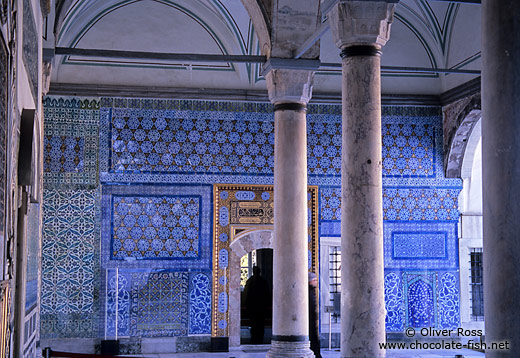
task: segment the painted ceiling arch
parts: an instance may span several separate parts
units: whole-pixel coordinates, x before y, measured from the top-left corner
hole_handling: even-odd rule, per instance
[[[274,6],[272,1],[261,0],[63,0],[56,22],[56,46],[68,47],[153,52],[253,55],[270,53],[269,41],[271,20],[265,7]],[[463,68],[478,69],[480,65],[480,25],[479,20],[480,6],[421,0],[402,0],[397,4],[390,39],[383,49],[382,65],[434,68]],[[266,89],[259,64],[229,63],[169,63],[58,56],[54,64],[52,82],[206,88]],[[467,75],[440,75],[429,73],[407,73],[383,71],[382,85],[383,93],[408,94],[438,94],[474,78]],[[316,73],[314,92],[341,92],[340,70],[336,68],[323,68]],[[334,44],[329,30],[320,40],[320,58],[322,62],[340,63],[339,51]],[[141,74],[131,68],[146,69]],[[261,28],[257,33],[255,27]]]

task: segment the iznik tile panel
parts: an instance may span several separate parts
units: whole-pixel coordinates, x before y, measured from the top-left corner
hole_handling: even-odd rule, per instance
[[[341,122],[341,116],[321,115],[315,115],[309,114],[307,117],[307,144],[308,166],[308,176],[318,176],[340,177],[341,165],[341,147],[342,143]]]
[[[210,276],[205,273],[190,273],[189,292],[189,334],[211,334],[211,285]]]
[[[99,103],[94,100],[83,100],[46,97],[44,101],[44,183],[46,188],[76,188],[89,188],[97,186],[98,172],[99,107]]]
[[[176,272],[169,270],[126,269],[109,269],[108,274],[106,302],[106,337],[160,337],[183,336],[190,334],[208,333],[210,314],[207,310],[210,306],[211,293],[208,275],[203,273]]]
[[[459,216],[458,205],[458,196],[460,192],[460,188],[420,188],[400,186],[402,187],[383,187],[383,219],[392,221],[399,220],[434,221],[458,221]]]
[[[322,187],[320,189],[320,216],[321,221],[341,221],[341,187],[330,187],[326,188]]]
[[[105,298],[106,302],[104,315],[106,315],[105,326],[106,334],[107,338],[124,337],[130,336],[130,327],[131,281],[131,271],[108,269],[106,275],[107,294]]]
[[[49,135],[44,137],[45,158],[44,161],[44,171],[49,172],[82,172],[84,165],[84,138],[78,137],[71,137],[63,136]]]
[[[456,269],[458,266],[458,252],[457,223],[427,222],[384,222],[383,227],[384,254],[385,268],[404,269],[418,269],[422,268],[437,269]]]
[[[438,272],[438,290],[437,294],[438,310],[438,320],[437,318],[438,327],[443,328],[456,328],[460,326],[460,289],[459,274],[456,270],[451,272]]]
[[[102,182],[178,182],[265,184],[273,184],[274,119],[270,105],[258,103],[234,103],[199,101],[185,101],[103,98],[101,111],[100,158],[100,177]],[[442,165],[438,158],[442,158],[442,123],[440,109],[425,107],[383,107],[383,156],[385,162],[383,175],[390,185],[402,184],[413,185],[460,185],[460,181],[444,179]],[[308,172],[310,185],[340,185],[341,153],[341,106],[322,106],[309,107],[307,131]]]
[[[185,336],[188,332],[188,273],[160,271],[161,272],[144,273],[132,272],[132,277],[131,290],[130,335],[135,337],[180,336]]]
[[[383,176],[435,177],[435,153],[434,149],[435,141],[435,128],[429,123],[424,123],[424,119],[421,123],[384,123],[382,126],[383,137],[382,142]]]
[[[446,259],[448,255],[447,250],[447,232],[422,232],[412,231],[410,232],[393,232],[391,236],[392,252],[392,257],[395,259],[400,259],[404,260],[409,259]]]
[[[436,275],[434,272],[407,272],[403,274],[403,282],[405,298],[405,302],[406,326],[418,328],[427,327],[436,327],[437,307],[435,297],[437,288]]]
[[[191,174],[246,175],[272,175],[274,162],[273,151],[274,137],[272,115],[267,113],[247,113],[233,112],[137,109],[131,108],[111,108],[102,110],[101,133],[101,179],[113,181],[146,181],[150,182],[175,180],[180,177],[165,174],[187,175]]]
[[[112,238],[111,259],[123,259],[128,258],[147,259],[195,258],[199,256],[201,209],[201,196],[126,196],[112,195]]]
[[[461,179],[449,179],[444,177],[442,138],[442,117],[439,109],[423,107],[404,107],[391,106],[383,107],[382,128],[383,186],[429,187],[462,187]]]
[[[127,186],[107,185],[102,187],[102,267],[112,268],[119,267],[134,267],[190,269],[210,269],[211,253],[210,241],[212,217],[211,186],[205,185],[150,186],[146,185],[133,185]]]
[[[37,103],[38,85],[38,39],[39,37],[36,29],[36,25],[32,5],[30,0],[23,0],[23,17],[22,56],[28,77],[33,98],[35,103]]]
[[[43,338],[69,337],[96,337],[98,330],[97,309],[99,290],[99,255],[99,196],[97,190],[57,190],[45,189],[43,199],[43,217],[41,299],[41,334]]]
[[[404,330],[404,301],[403,288],[401,276],[401,272],[390,272],[385,274],[384,279],[385,296],[386,320],[386,330],[390,332],[400,332]]]
[[[31,203],[29,206],[27,221],[27,241],[26,274],[25,280],[26,282],[26,290],[25,305],[26,315],[32,308],[36,307],[38,295],[38,277],[40,248],[40,215],[39,204]]]

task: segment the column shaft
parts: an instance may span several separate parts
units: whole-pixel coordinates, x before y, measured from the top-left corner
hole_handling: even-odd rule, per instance
[[[304,357],[312,357],[313,353],[309,350],[308,333],[308,300],[307,271],[308,256],[307,187],[306,121],[305,110],[275,110],[275,138],[274,211],[275,219],[273,271],[273,345],[267,357],[293,356]]]
[[[483,247],[485,324],[485,340],[488,345],[486,357],[509,357],[518,356],[520,348],[520,312],[517,307],[520,300],[520,270],[518,266],[518,260],[520,256],[520,241],[518,233],[520,212],[520,116],[520,68],[519,64],[520,52],[520,1],[484,0],[482,9],[483,23],[482,31],[483,43],[482,106],[483,110],[482,124],[483,188],[483,228],[484,232]],[[490,342],[509,342],[509,350],[489,350]]]
[[[341,357],[385,357],[385,351],[379,349],[379,343],[385,342],[385,323],[382,218],[382,184],[380,62],[380,55],[364,56],[356,56],[343,58],[343,65],[342,182],[342,264],[341,349]]]

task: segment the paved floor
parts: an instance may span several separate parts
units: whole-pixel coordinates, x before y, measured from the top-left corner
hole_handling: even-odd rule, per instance
[[[151,358],[264,358],[270,346],[248,346],[246,345],[230,349],[230,352],[222,353],[209,353],[205,352],[189,353],[172,353],[137,355],[132,356]],[[483,358],[485,354],[465,349],[457,350],[387,350],[387,358],[462,358]],[[327,348],[321,351],[323,358],[340,358],[340,352],[336,350],[329,351]]]

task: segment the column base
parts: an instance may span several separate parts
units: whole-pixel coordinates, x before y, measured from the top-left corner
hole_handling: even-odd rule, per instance
[[[314,358],[314,353],[310,349],[310,341],[295,342],[291,342],[279,341],[272,340],[270,349],[267,353],[265,358],[286,358]]]

